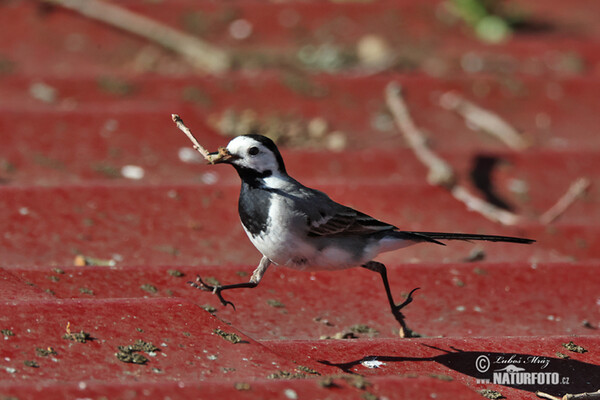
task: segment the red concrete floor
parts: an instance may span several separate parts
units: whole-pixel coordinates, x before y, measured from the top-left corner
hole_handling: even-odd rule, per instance
[[[537,390],[556,395],[600,390],[600,135],[600,3],[593,0],[508,2],[526,15],[529,23],[502,44],[484,44],[461,22],[447,17],[442,1],[298,2],[120,1],[120,6],[206,40],[234,54],[235,68],[218,76],[200,73],[175,54],[145,40],[43,1],[7,0],[0,3],[0,399],[188,399],[192,398],[313,399],[476,399],[485,396],[532,400]],[[366,270],[307,273],[276,267],[269,270],[258,288],[227,293],[237,310],[222,306],[212,294],[191,288],[186,282],[199,274],[225,284],[247,280],[261,257],[242,231],[236,211],[239,181],[233,169],[185,158],[191,144],[171,121],[171,113],[179,113],[204,145],[213,150],[229,141],[217,128],[249,117],[298,135],[279,140],[290,174],[307,185],[327,191],[334,199],[408,230],[453,231],[521,236],[538,240],[534,245],[451,243],[446,247],[424,244],[382,256],[396,298],[420,286],[405,314],[409,325],[421,337],[400,339],[378,276]],[[524,218],[515,226],[501,226],[467,209],[442,188],[427,185],[426,172],[392,123],[383,92],[391,80],[401,84],[414,121],[425,132],[432,148],[452,165],[461,184],[483,197],[473,177],[483,162],[494,163],[488,177],[495,196]],[[439,106],[440,95],[451,90],[508,120],[532,146],[517,153],[483,132],[471,130],[458,115]],[[381,70],[366,67],[357,59],[356,46],[369,33],[384,41],[396,60]],[[591,181],[588,191],[551,224],[540,224],[539,217],[581,176]],[[339,59],[328,67],[298,61],[321,45]],[[325,137],[308,139],[309,122],[327,122]],[[142,179],[126,179],[121,168],[128,165],[142,168]],[[251,29],[242,40],[230,35],[235,22]],[[334,151],[331,137],[344,141]]]

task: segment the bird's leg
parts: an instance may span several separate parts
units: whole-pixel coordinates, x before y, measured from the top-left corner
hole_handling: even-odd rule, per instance
[[[381,263],[373,261],[371,261],[361,266],[362,267],[378,273],[381,275],[392,313],[400,325],[400,337],[412,337],[412,331],[408,328],[404,319],[404,315],[399,311],[413,301],[412,294],[420,288],[413,289],[408,295],[403,303],[396,305],[393,299],[388,281],[387,272],[385,265]]]
[[[267,257],[263,256],[258,266],[253,273],[249,282],[245,282],[236,284],[212,286],[203,282],[200,276],[197,276],[196,281],[189,281],[188,283],[195,288],[207,291],[211,291],[218,296],[219,300],[224,306],[231,305],[235,311],[235,307],[233,303],[224,299],[221,292],[225,290],[243,288],[253,288],[257,286],[265,273],[271,262]]]

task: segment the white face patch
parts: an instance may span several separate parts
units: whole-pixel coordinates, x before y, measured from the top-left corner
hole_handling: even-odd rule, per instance
[[[253,170],[259,173],[263,173],[267,171],[274,173],[280,169],[276,158],[272,151],[258,141],[250,137],[244,136],[239,136],[230,141],[227,147],[228,152],[238,157],[232,164]]]

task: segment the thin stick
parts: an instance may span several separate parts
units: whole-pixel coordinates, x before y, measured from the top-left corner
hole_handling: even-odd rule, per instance
[[[396,124],[417,157],[423,164],[429,168],[428,178],[428,182],[433,185],[440,185],[446,187],[453,187],[455,180],[454,173],[450,165],[431,150],[428,145],[424,134],[417,128],[412,119],[402,96],[402,88],[397,83],[390,83],[385,90],[387,103],[394,117]]]
[[[226,71],[230,68],[231,62],[229,55],[224,51],[206,42],[165,25],[147,17],[132,12],[116,5],[99,0],[42,0],[46,2],[61,6],[80,13],[88,17],[137,35],[156,43],[183,56],[195,67],[201,70],[212,73],[221,73]]]
[[[448,163],[433,152],[427,144],[424,134],[417,128],[411,118],[406,105],[402,97],[400,86],[391,82],[386,88],[386,101],[394,117],[396,123],[411,148],[419,160],[429,169],[428,178],[429,183],[441,186],[449,190],[456,199],[464,203],[468,209],[479,213],[490,220],[507,225],[513,225],[519,222],[521,218],[515,214],[497,207],[473,195],[464,187],[456,183],[454,172]]]
[[[600,389],[599,391],[575,394],[566,394],[562,397],[555,396],[539,391],[534,392],[538,397],[547,399],[552,400],[596,400],[600,399]]]
[[[520,135],[518,131],[502,118],[496,114],[477,105],[469,101],[457,93],[453,92],[447,92],[440,97],[440,105],[444,108],[454,111],[463,117],[467,123],[499,139],[509,147],[515,150],[523,150],[529,146],[528,142]]]
[[[458,184],[453,187],[450,190],[453,196],[458,200],[464,203],[468,209],[478,212],[490,220],[505,225],[516,225],[521,219],[521,217],[511,212],[499,208],[477,197],[471,193],[464,187]]]
[[[188,127],[184,123],[180,116],[176,114],[172,114],[172,119],[176,124],[179,129],[188,137],[193,144],[193,148],[199,152],[206,160],[212,164],[215,162],[212,157],[206,149],[202,146],[200,144],[193,135]]]
[[[550,224],[565,212],[591,185],[591,181],[587,178],[581,177],[571,184],[567,191],[553,206],[542,215],[539,219],[542,224]]]

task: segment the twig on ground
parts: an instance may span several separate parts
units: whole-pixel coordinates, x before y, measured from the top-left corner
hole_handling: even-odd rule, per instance
[[[144,16],[135,13],[116,5],[99,0],[42,0],[45,2],[61,6],[80,13],[88,17],[137,35],[143,37],[183,56],[195,67],[201,70],[212,73],[221,73],[227,71],[231,65],[230,56],[224,51],[206,42]]]
[[[389,108],[399,129],[403,133],[405,138],[417,157],[423,164],[429,168],[428,177],[428,182],[433,185],[439,185],[448,188],[452,187],[455,183],[455,175],[450,165],[431,150],[428,145],[424,134],[417,128],[412,119],[402,96],[400,84],[390,83],[386,88],[386,100]]]
[[[468,124],[489,134],[497,138],[511,148],[518,151],[523,150],[529,146],[529,144],[518,131],[498,115],[475,104],[469,101],[457,93],[453,92],[447,92],[440,97],[440,104],[443,108],[454,111],[463,117]]]
[[[589,187],[591,185],[591,181],[587,178],[581,177],[571,184],[571,185],[567,191],[551,208],[541,215],[539,219],[542,224],[550,224],[566,211]]]
[[[506,225],[514,225],[520,222],[521,217],[514,213],[500,208],[477,197],[471,193],[464,187],[458,184],[453,186],[450,190],[453,196],[458,200],[464,203],[469,210],[477,211],[478,212],[490,220]]]
[[[188,137],[193,144],[193,148],[199,152],[208,162],[212,164],[219,159],[227,155],[227,152],[225,148],[219,148],[219,153],[216,155],[210,154],[197,140],[193,135],[188,127],[184,123],[180,116],[176,114],[172,114],[172,119],[176,124],[179,129]]]
[[[434,153],[427,144],[424,134],[414,124],[401,94],[401,88],[398,84],[390,83],[386,88],[386,98],[387,104],[393,115],[396,123],[411,148],[422,163],[429,168],[428,183],[441,186],[449,190],[456,199],[463,202],[469,210],[476,211],[492,221],[508,225],[515,225],[522,218],[515,214],[497,207],[473,195],[464,187],[457,184],[453,170],[447,162]]]
[[[575,394],[566,394],[561,397],[554,396],[540,391],[536,391],[535,393],[538,397],[547,399],[552,400],[596,400],[600,399],[600,389],[599,391]]]

